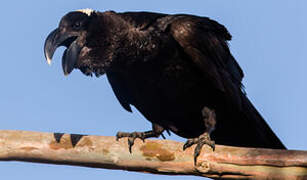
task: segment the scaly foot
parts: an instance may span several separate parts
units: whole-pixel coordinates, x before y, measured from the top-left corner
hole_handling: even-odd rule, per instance
[[[184,143],[183,150],[184,150],[193,145],[193,144],[197,144],[197,145],[194,150],[194,165],[196,165],[197,161],[197,157],[198,157],[203,146],[205,144],[209,145],[213,150],[214,152],[215,148],[215,142],[211,140],[209,133],[205,132],[205,133],[201,135],[197,138],[188,139],[185,144]]]
[[[124,132],[119,132],[116,134],[116,138],[117,142],[120,138],[127,137],[128,137],[129,152],[131,153],[132,151],[132,147],[134,144],[135,139],[139,138],[140,139],[141,139],[144,143],[145,139],[152,137],[160,137],[158,136],[162,134],[162,131],[160,134],[156,132],[152,131],[148,131],[144,132],[134,132],[130,133]]]

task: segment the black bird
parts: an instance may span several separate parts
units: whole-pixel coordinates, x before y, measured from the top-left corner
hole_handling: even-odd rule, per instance
[[[251,103],[244,92],[242,84],[243,73],[241,68],[230,52],[227,41],[231,40],[231,35],[224,26],[215,21],[205,17],[183,14],[172,15],[146,12],[133,12],[117,13],[113,11],[100,12],[89,9],[70,12],[62,18],[57,28],[49,34],[45,42],[44,52],[49,65],[57,47],[62,46],[68,47],[63,54],[62,63],[63,71],[66,76],[74,69],[78,69],[86,75],[94,75],[98,76],[106,74],[116,96],[123,108],[131,113],[131,105],[135,106],[152,124],[152,130],[144,132],[135,132],[131,133],[117,132],[117,138],[128,137],[130,152],[135,138],[145,139],[151,137],[159,137],[164,131],[171,132],[188,139],[183,148],[196,144],[195,153],[195,162],[202,146],[207,143],[214,149],[215,142],[220,144],[236,146],[286,149]]]

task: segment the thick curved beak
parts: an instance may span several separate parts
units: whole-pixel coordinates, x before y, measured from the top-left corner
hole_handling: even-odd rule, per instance
[[[56,50],[59,46],[66,46],[67,48],[64,53],[62,59],[62,64],[63,70],[65,75],[68,75],[73,70],[79,56],[79,54],[82,48],[79,44],[77,40],[78,36],[76,33],[70,32],[64,32],[66,31],[61,32],[58,28],[54,30],[48,35],[48,36],[45,42],[44,49],[45,58],[46,58],[48,64],[50,65],[52,60],[53,55]]]
[[[69,75],[72,71],[73,70],[79,56],[79,54],[81,50],[81,46],[78,45],[77,40],[75,40],[69,45],[68,49],[66,49],[62,57],[62,65],[63,71],[65,76]]]
[[[54,54],[54,53],[59,46],[66,46],[67,48],[64,53],[62,59],[62,64],[63,70],[65,75],[67,75],[72,71],[77,60],[82,47],[77,43],[77,37],[79,36],[74,33],[66,32],[61,32],[58,28],[54,30],[48,35],[48,36],[45,41],[44,50],[45,57],[49,65],[51,64],[52,58]]]
[[[59,41],[55,39],[58,33],[58,29],[56,29],[52,31],[48,36],[45,41],[44,48],[44,54],[48,64],[51,65],[52,58],[54,53],[57,48],[57,46],[58,48],[60,43]]]

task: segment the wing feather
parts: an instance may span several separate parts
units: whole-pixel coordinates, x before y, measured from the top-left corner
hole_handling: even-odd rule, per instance
[[[241,89],[242,85],[241,83],[243,76],[243,72],[236,61],[231,54],[226,41],[231,39],[231,36],[228,32],[225,27],[210,19],[192,16],[179,16],[169,24],[170,32],[173,37],[180,45],[193,62],[198,66],[206,77],[214,87],[230,97],[232,102],[236,104],[240,107],[241,105]]]
[[[130,106],[131,102],[129,98],[129,97],[133,97],[129,94],[128,88],[125,85],[125,81],[122,80],[119,74],[111,73],[113,72],[108,72],[107,74],[106,72],[107,78],[111,86],[115,95],[122,106],[123,108],[129,112],[132,112],[132,110]]]

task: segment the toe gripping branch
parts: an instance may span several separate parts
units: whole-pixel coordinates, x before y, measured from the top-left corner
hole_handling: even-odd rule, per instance
[[[201,135],[197,138],[188,139],[184,145],[183,148],[183,150],[188,149],[186,148],[193,146],[191,145],[197,144],[194,150],[194,164],[195,166],[197,162],[197,158],[199,155],[203,146],[204,145],[206,144],[210,146],[213,150],[214,152],[215,148],[215,142],[210,139],[209,133],[205,132],[205,133]]]
[[[206,144],[210,146],[213,150],[214,152],[215,148],[215,141],[212,141],[210,137],[210,133],[215,129],[216,120],[216,116],[215,111],[207,107],[204,107],[202,110],[202,114],[204,122],[206,128],[206,132],[205,132],[198,137],[196,138],[188,139],[184,145],[183,148],[183,150],[187,149],[187,148],[192,146],[193,144],[197,144],[194,150],[194,165],[196,165],[197,161],[197,157],[198,157],[204,144]]]
[[[129,152],[132,153],[132,147],[134,144],[135,139],[139,138],[140,139],[144,142],[145,142],[145,139],[152,137],[158,137],[163,133],[159,134],[155,133],[157,132],[151,131],[147,131],[145,132],[134,132],[130,133],[124,132],[119,132],[116,134],[116,138],[117,142],[120,138],[127,137],[128,137],[128,140]],[[165,138],[164,135],[163,137]]]
[[[132,153],[132,147],[134,144],[135,139],[139,138],[140,139],[144,142],[145,142],[145,139],[153,137],[158,137],[161,135],[165,140],[165,136],[162,134],[165,129],[161,126],[157,124],[153,123],[152,126],[152,130],[143,132],[134,132],[130,133],[124,132],[119,132],[116,134],[116,138],[117,142],[120,138],[127,137],[128,137],[128,140],[129,152]],[[166,130],[169,135],[170,135],[170,132],[167,130]]]

